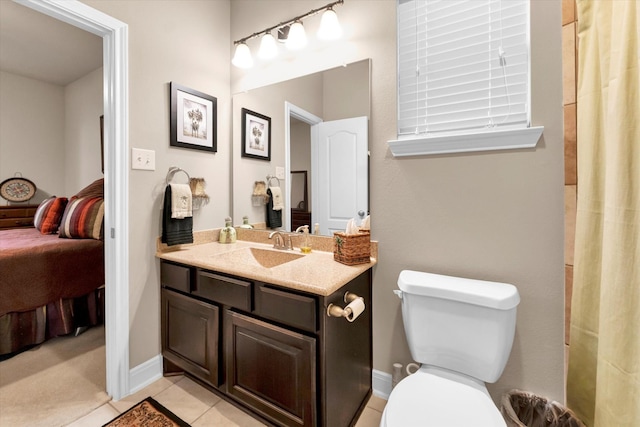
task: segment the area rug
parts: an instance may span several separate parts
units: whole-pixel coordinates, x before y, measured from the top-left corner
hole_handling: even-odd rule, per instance
[[[166,408],[152,398],[148,397],[134,406],[130,409],[103,426],[104,427],[190,427],[190,425],[182,420]]]

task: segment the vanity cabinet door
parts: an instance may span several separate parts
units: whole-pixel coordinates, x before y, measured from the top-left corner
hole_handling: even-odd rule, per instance
[[[317,426],[316,393],[316,339],[312,338],[230,310],[225,310],[225,342],[227,385],[227,393],[248,404],[251,408],[276,424],[284,426]]]
[[[218,307],[163,288],[161,292],[162,315],[162,354],[164,358],[193,375],[215,386],[219,386],[219,355],[220,311]]]

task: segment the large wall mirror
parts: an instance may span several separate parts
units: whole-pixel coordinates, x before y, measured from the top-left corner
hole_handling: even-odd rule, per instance
[[[254,205],[253,191],[255,183],[261,181],[273,185],[279,185],[285,199],[285,208],[282,212],[282,230],[291,231],[303,223],[309,225],[312,232],[318,222],[321,234],[328,235],[343,228],[343,222],[332,219],[356,218],[359,222],[369,211],[368,200],[368,119],[370,115],[370,59],[335,68],[233,95],[233,217],[236,224],[245,214],[253,224],[265,223],[266,206]],[[242,157],[242,108],[256,112],[271,119],[271,160]],[[297,184],[305,179],[307,194],[302,205]],[[344,182],[353,178],[354,192],[345,189]],[[332,185],[337,191],[326,191],[326,185]],[[325,202],[328,193],[334,194],[329,202]],[[326,146],[316,141],[329,141]],[[279,176],[270,180],[266,176]]]

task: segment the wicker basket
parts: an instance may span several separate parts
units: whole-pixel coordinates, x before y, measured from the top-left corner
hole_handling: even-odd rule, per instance
[[[352,235],[348,235],[342,232],[334,232],[334,260],[347,265],[356,265],[370,262],[371,249],[370,232],[366,231],[360,231],[359,234]]]

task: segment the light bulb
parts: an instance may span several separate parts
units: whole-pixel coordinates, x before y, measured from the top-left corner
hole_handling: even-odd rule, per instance
[[[324,12],[322,16],[320,26],[317,35],[318,38],[322,40],[334,40],[339,39],[342,35],[342,29],[338,20],[337,14],[330,8]]]
[[[258,56],[263,59],[271,59],[277,56],[278,52],[278,48],[275,39],[271,33],[267,33],[262,37],[259,51]]]
[[[253,61],[250,50],[245,43],[241,43],[237,45],[232,62],[233,65],[239,68],[247,69],[253,67]]]
[[[286,43],[286,47],[291,50],[297,50],[301,49],[306,46],[307,42],[306,34],[303,26],[300,21],[296,21],[291,25],[287,39]]]

